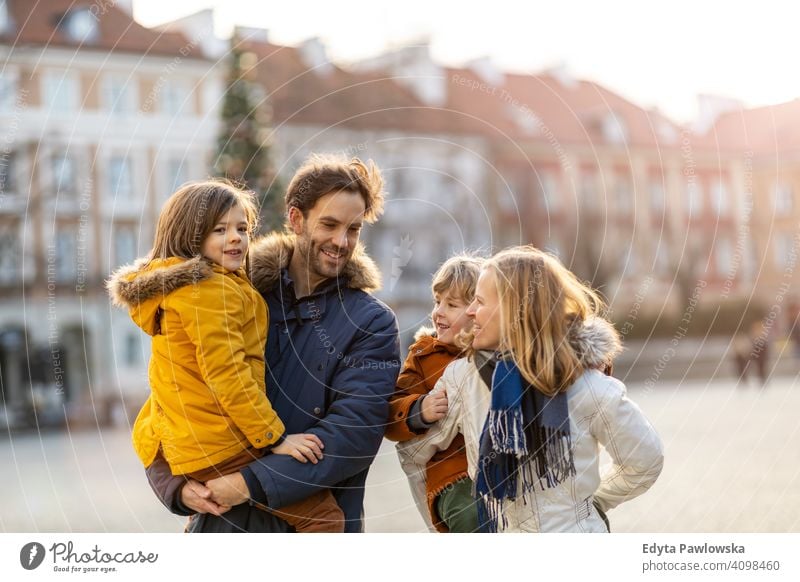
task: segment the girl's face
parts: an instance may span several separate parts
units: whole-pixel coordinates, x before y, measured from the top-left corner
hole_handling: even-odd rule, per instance
[[[235,271],[241,267],[245,259],[249,244],[248,225],[246,214],[240,206],[235,205],[219,219],[212,231],[203,242],[201,250],[202,255],[217,264],[229,271]]]
[[[497,350],[500,346],[500,305],[496,285],[496,275],[492,269],[483,269],[477,281],[475,299],[469,306],[465,314],[473,320],[473,348],[480,350]]]
[[[437,332],[437,337],[439,341],[449,344],[455,344],[455,339],[462,330],[470,324],[470,319],[466,313],[468,305],[464,300],[458,297],[452,291],[448,290],[441,294],[438,293],[434,294],[434,307],[431,317]]]

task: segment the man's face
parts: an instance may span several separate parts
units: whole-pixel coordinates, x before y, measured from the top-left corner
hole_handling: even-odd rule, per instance
[[[323,195],[308,212],[305,218],[297,208],[290,208],[289,217],[293,231],[297,236],[297,247],[295,252],[300,252],[303,261],[308,268],[309,282],[312,287],[324,279],[336,277],[340,274],[350,259],[360,236],[366,205],[361,195],[355,192],[340,190]]]

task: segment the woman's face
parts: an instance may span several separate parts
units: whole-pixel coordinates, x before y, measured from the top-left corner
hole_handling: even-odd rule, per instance
[[[493,269],[484,269],[479,276],[476,287],[475,299],[467,309],[467,315],[473,319],[473,348],[480,350],[497,350],[500,345],[500,305],[496,285],[496,276]]]

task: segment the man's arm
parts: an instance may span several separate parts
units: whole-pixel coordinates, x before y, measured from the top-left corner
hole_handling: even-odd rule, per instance
[[[267,504],[272,508],[280,508],[303,499],[320,490],[332,487],[341,481],[368,468],[377,452],[384,434],[388,410],[388,400],[394,390],[400,363],[397,325],[393,312],[375,303],[375,312],[370,323],[366,325],[339,363],[329,388],[336,395],[325,416],[307,431],[319,437],[324,444],[324,457],[318,464],[302,463],[284,455],[268,455],[252,463],[241,471],[253,500]]]

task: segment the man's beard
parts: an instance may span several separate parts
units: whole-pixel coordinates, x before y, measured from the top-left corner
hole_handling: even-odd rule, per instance
[[[309,279],[319,278],[322,279],[334,278],[339,276],[349,262],[352,252],[345,254],[338,267],[334,267],[328,266],[322,252],[322,247],[313,241],[313,239],[305,231],[303,237],[298,237],[297,241],[296,252],[300,252],[308,271]],[[340,253],[340,249],[331,246],[325,250],[338,254]]]

